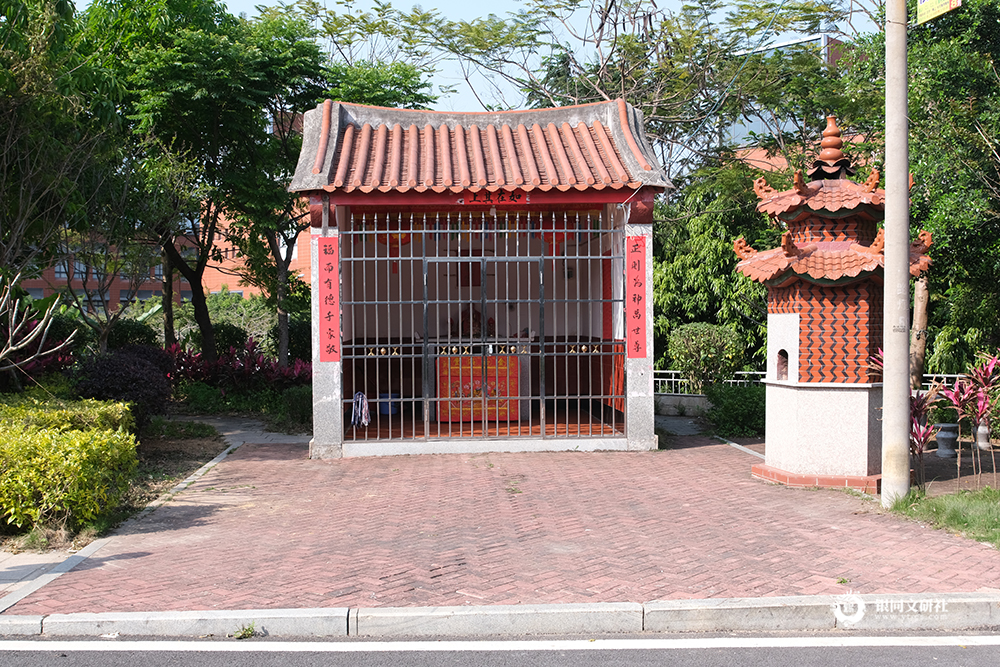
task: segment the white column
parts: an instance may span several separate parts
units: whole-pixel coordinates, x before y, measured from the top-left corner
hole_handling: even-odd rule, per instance
[[[652,249],[653,242],[652,225],[647,223],[633,224],[625,225],[626,258],[630,240],[639,237],[645,238],[645,296],[644,303],[646,328],[645,332],[647,357],[643,358],[629,358],[626,350],[625,368],[626,410],[626,431],[629,450],[655,450],[658,445],[654,422],[655,412],[653,377],[653,274]],[[616,273],[615,279],[620,281],[623,277]],[[626,311],[635,304],[626,303]],[[628,296],[629,290],[627,285],[624,294]]]
[[[907,12],[905,0],[887,0],[885,29],[886,49],[886,178],[884,331],[883,418],[882,445],[882,506],[889,507],[897,499],[908,494],[910,479],[909,440],[909,254],[909,188],[907,98],[907,53],[906,48]]]
[[[312,337],[313,405],[313,438],[310,442],[310,458],[339,458],[343,455],[344,411],[342,377],[343,361],[320,362],[320,346],[323,338],[319,335],[320,317],[319,291],[320,273],[319,239],[323,237],[336,239],[339,244],[339,230],[336,223],[336,216],[332,216],[329,204],[329,195],[323,194],[323,221],[318,233],[312,233],[310,238],[312,287],[311,294]],[[341,215],[345,212],[341,208],[336,214]]]

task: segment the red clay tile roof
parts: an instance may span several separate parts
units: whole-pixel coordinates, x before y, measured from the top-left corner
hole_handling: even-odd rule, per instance
[[[854,173],[849,160],[841,150],[843,143],[840,130],[831,116],[823,133],[822,150],[809,171],[812,180],[806,184],[800,170],[794,174],[792,189],[778,193],[761,177],[754,182],[754,189],[761,201],[756,208],[774,219],[780,218],[796,231],[797,238],[847,233],[848,240],[828,240],[798,244],[794,241],[792,230],[783,233],[781,247],[761,252],[754,250],[741,238],[734,241],[734,251],[740,259],[736,270],[756,281],[782,283],[800,278],[809,281],[839,281],[858,277],[884,268],[884,231],[880,229],[869,247],[855,242],[873,233],[877,219],[883,218],[885,192],[877,188],[880,174],[874,169],[865,182],[859,185],[845,177]],[[926,254],[931,244],[931,233],[922,231],[910,246],[910,272],[914,277],[928,269],[932,261]],[[866,228],[867,235],[859,234]]]
[[[773,217],[781,216],[788,220],[790,213],[801,208],[803,213],[807,214],[817,211],[837,212],[843,209],[853,210],[864,204],[879,211],[884,210],[884,191],[876,188],[870,179],[863,184],[858,184],[846,179],[826,179],[803,183],[801,188],[793,189],[779,193],[768,187],[760,179],[755,184],[755,189],[761,200],[756,209]],[[877,184],[878,172],[873,171],[874,179]]]
[[[868,247],[851,242],[818,242],[800,246],[792,242],[790,232],[785,232],[782,237],[782,246],[774,249],[758,252],[749,247],[741,237],[734,244],[734,250],[741,259],[736,268],[741,273],[758,282],[764,282],[799,277],[808,281],[836,281],[846,278],[854,278],[864,273],[871,273],[884,267],[883,234],[881,229],[872,246]],[[910,273],[915,277],[930,267],[931,259],[925,254],[931,243],[931,234],[925,231],[920,233],[919,240],[910,245]]]
[[[392,109],[327,101],[305,114],[302,152],[290,191],[386,192],[540,190],[637,189],[644,186],[672,187],[645,139],[642,115],[623,100],[572,107],[506,112],[457,113]]]

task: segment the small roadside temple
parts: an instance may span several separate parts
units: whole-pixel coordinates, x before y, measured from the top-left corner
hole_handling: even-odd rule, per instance
[[[752,474],[761,479],[794,486],[849,487],[876,493],[881,471],[881,423],[882,389],[880,369],[870,363],[882,346],[884,238],[878,223],[884,219],[885,191],[877,187],[881,175],[874,169],[863,184],[848,179],[856,172],[842,150],[843,140],[834,118],[830,117],[821,142],[821,152],[807,172],[808,182],[796,171],[792,189],[777,193],[761,178],[753,184],[759,199],[758,210],[767,214],[774,224],[786,227],[780,247],[758,252],[740,238],[733,245],[739,259],[737,271],[768,287],[765,463],[752,466]],[[910,248],[910,274],[916,277],[930,266],[931,235],[923,230]]]
[[[383,108],[327,101],[303,115],[303,147],[290,189],[307,199],[311,219],[314,437],[309,452],[313,458],[421,453],[547,450],[655,449],[653,423],[652,340],[652,220],[654,196],[671,186],[646,139],[642,115],[623,100],[571,107],[504,112],[458,113]]]

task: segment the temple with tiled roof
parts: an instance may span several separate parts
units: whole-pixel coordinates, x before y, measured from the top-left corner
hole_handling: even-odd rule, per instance
[[[806,486],[849,486],[873,491],[877,485],[881,466],[881,429],[878,417],[881,404],[881,376],[869,362],[882,345],[884,237],[878,223],[884,218],[885,192],[878,188],[879,172],[874,169],[862,184],[848,179],[856,173],[843,149],[843,140],[834,118],[830,117],[821,142],[821,152],[805,175],[795,172],[792,189],[776,193],[761,177],[753,185],[760,200],[757,209],[785,228],[779,248],[757,251],[740,238],[734,242],[738,272],[768,287],[766,463],[752,467],[756,476],[781,483]],[[930,266],[931,234],[923,230],[910,247],[910,274],[917,277]]]
[[[654,197],[672,186],[646,139],[642,114],[623,100],[561,108],[465,113],[373,107],[328,100],[303,115],[303,146],[290,188],[306,199],[312,230],[312,278],[314,434],[309,453],[313,458],[420,453],[496,451],[655,449],[652,371],[652,221]]]

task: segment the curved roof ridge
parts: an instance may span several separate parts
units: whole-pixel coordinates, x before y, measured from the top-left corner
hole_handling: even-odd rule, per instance
[[[610,188],[673,187],[646,139],[642,114],[622,99],[567,107],[505,111],[459,112],[399,109],[326,101],[306,113],[303,122],[303,145],[296,171],[289,189],[294,192],[325,190],[331,192],[405,191],[415,187],[477,190],[515,187],[522,190],[579,190]]]

